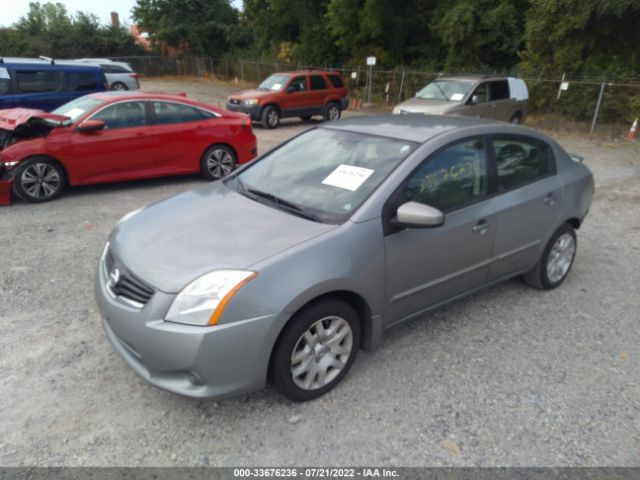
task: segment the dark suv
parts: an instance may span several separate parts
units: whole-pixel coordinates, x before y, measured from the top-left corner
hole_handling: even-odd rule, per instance
[[[289,117],[298,117],[308,121],[313,115],[322,115],[324,120],[335,120],[340,118],[341,112],[348,107],[348,90],[342,78],[337,72],[313,70],[298,71],[275,73],[262,82],[257,88],[241,91],[229,97],[226,106],[229,111],[248,113],[254,121],[260,121],[265,128],[277,128],[280,118]]]

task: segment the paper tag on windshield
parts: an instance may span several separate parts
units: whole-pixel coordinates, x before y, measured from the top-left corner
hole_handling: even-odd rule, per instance
[[[64,113],[63,115],[68,117],[73,118],[84,113],[84,110],[80,108],[74,108]]]
[[[9,79],[10,77],[8,71],[5,67],[0,67],[0,79]]]
[[[374,172],[374,170],[364,168],[341,164],[329,175],[322,181],[323,184],[345,189],[352,191],[356,191]]]
[[[451,95],[450,99],[453,101],[461,101],[464,97],[465,96],[461,93],[455,93]]]

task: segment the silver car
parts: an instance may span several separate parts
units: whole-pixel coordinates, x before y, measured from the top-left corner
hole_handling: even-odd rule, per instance
[[[518,124],[523,123],[526,117],[528,104],[528,90],[524,80],[512,77],[458,76],[447,78],[441,78],[432,82],[416,93],[414,97],[403,102],[394,107],[393,114],[407,113],[459,115],[507,121]]]
[[[390,115],[351,119],[318,126],[294,138],[214,185],[183,193],[125,216],[111,233],[96,274],[95,293],[108,339],[126,363],[151,384],[190,397],[218,397],[261,389],[268,380],[288,398],[301,401],[317,397],[332,389],[346,375],[359,349],[374,350],[386,329],[492,284],[518,276],[534,287],[552,290],[567,277],[576,253],[576,232],[589,210],[594,190],[592,174],[579,158],[568,155],[557,143],[541,133],[520,126],[461,117]]]
[[[140,89],[138,74],[134,72],[130,64],[125,62],[116,62],[109,59],[91,58],[86,59],[79,59],[79,61],[100,66],[105,74],[110,90],[136,90]]]

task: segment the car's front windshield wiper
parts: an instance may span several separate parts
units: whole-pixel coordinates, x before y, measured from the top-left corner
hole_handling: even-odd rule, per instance
[[[279,197],[271,193],[252,188],[248,188],[243,184],[239,178],[237,178],[239,187],[246,192],[254,196],[269,200],[274,204],[280,207],[282,207],[289,212],[304,218],[318,222],[323,222],[318,216],[299,206],[293,203]]]
[[[435,85],[441,93],[443,96],[445,100],[449,101],[449,98],[444,91],[437,83],[433,83],[433,85]]]

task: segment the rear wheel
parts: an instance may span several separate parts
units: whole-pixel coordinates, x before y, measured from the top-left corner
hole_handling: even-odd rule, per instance
[[[568,224],[563,224],[552,236],[547,245],[541,258],[531,271],[527,272],[523,277],[524,281],[528,284],[536,288],[549,290],[557,287],[564,281],[570,270],[574,260],[577,248],[577,240],[574,228]]]
[[[112,84],[111,89],[121,91],[128,90],[127,86],[124,83],[120,82],[116,82]]]
[[[52,200],[60,196],[66,184],[66,175],[63,168],[58,163],[51,159],[46,157],[37,157],[23,163],[19,166],[14,178],[13,188],[16,195],[25,201],[33,203],[40,203]]]
[[[512,117],[511,116],[510,123],[515,124],[521,124],[522,120],[521,115],[520,113],[515,113]]]
[[[277,109],[272,105],[268,105],[270,106],[265,107],[262,113],[261,118],[261,122],[264,127],[270,129],[276,128],[278,126],[280,117]]]
[[[235,152],[229,147],[225,145],[214,145],[205,152],[201,160],[201,175],[208,180],[217,180],[227,175],[233,171],[237,163],[237,158]]]
[[[341,116],[341,111],[339,105],[335,102],[331,102],[325,106],[323,117],[325,121],[329,121],[338,120]]]
[[[339,299],[327,299],[312,304],[297,313],[286,328],[274,351],[271,366],[271,378],[275,387],[286,397],[295,401],[304,401],[319,397],[334,388],[347,373],[355,359],[360,341],[360,324],[357,314],[351,306]]]

